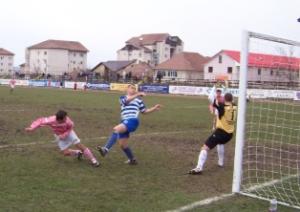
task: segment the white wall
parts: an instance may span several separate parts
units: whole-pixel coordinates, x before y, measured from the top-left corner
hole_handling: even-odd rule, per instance
[[[71,72],[75,70],[78,71],[86,70],[87,66],[87,54],[82,52],[73,51],[69,51],[68,54],[68,72]]]
[[[29,64],[29,69],[30,73],[45,73],[47,72],[48,56],[48,49],[43,50],[41,49],[30,49],[27,51],[27,55],[26,57],[28,66]],[[47,52],[46,54],[44,53]]]
[[[117,60],[136,60],[142,62],[146,62],[147,64],[150,60],[150,64],[152,60],[152,56],[151,53],[145,52],[145,51],[141,49],[142,50],[135,50],[128,52],[130,51],[124,50],[119,50],[117,53]]]
[[[14,56],[10,55],[0,55],[0,75],[4,75],[11,74],[11,73],[13,70],[14,60]]]
[[[163,76],[162,81],[181,81],[196,80],[203,79],[203,72],[197,71],[192,71],[176,70],[155,70],[154,75],[154,80],[156,80],[157,74],[159,71],[161,72],[165,72],[165,76]],[[175,75],[174,74],[175,71],[177,74],[177,76]],[[169,75],[168,73],[170,73],[170,77]]]
[[[229,80],[239,80],[239,63],[234,60],[228,56],[226,54],[222,53],[222,63],[219,63],[219,54],[215,57],[204,66],[204,79],[211,80],[217,79],[216,78],[216,76],[221,75],[227,75]],[[269,81],[280,82],[299,81],[299,72],[297,71],[281,70],[266,68],[252,67],[250,67],[248,71],[248,80],[251,81]],[[228,67],[232,67],[232,74],[227,74],[227,69]],[[209,74],[209,67],[213,67],[213,72]],[[258,69],[260,69],[260,75],[258,70]],[[273,71],[273,74],[271,74],[271,71]]]
[[[205,64],[204,69],[204,79],[210,80],[214,80],[219,75],[228,75],[229,80],[238,80],[239,72],[237,66],[239,66],[240,65],[231,58],[224,54],[221,54],[222,58],[222,63],[219,63],[219,57],[218,55],[209,62],[210,63]],[[227,71],[228,67],[232,67],[232,74],[228,74]],[[213,72],[211,73],[209,73],[209,67],[213,67]]]
[[[52,49],[48,50],[48,69],[47,74],[56,75],[61,75],[65,72],[68,72],[68,50],[61,50]]]
[[[261,81],[278,82],[282,82],[299,81],[299,71],[282,70],[276,69],[264,68],[250,67],[248,70],[248,80],[251,81]],[[258,69],[262,70],[259,72],[261,73],[259,76],[258,72]],[[270,73],[274,72],[273,73],[273,74]]]
[[[155,65],[155,62],[153,56],[152,58],[152,53],[144,52],[146,51],[142,49],[140,50],[135,50],[131,51],[131,56],[128,55],[129,51],[125,50],[121,50],[117,51],[117,60],[136,60],[148,63],[149,60],[151,65]],[[155,50],[158,55],[157,64],[159,64],[169,59],[170,59],[170,50],[171,46],[170,45],[165,43],[166,42],[157,42],[156,44],[150,45],[146,45],[144,46],[152,51]],[[179,53],[183,51],[183,44],[181,45],[176,47],[175,50],[175,54]]]
[[[26,51],[26,60],[29,65],[29,69],[30,73],[42,73],[54,75],[61,75],[66,72],[71,72],[76,69],[77,71],[86,70],[87,64],[87,55],[86,53],[70,51],[66,50],[58,49],[30,49]]]

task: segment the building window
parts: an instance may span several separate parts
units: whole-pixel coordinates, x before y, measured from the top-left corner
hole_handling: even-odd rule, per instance
[[[73,53],[73,56],[76,57],[76,53]]]
[[[139,57],[142,57],[142,53],[139,53]]]
[[[81,61],[80,64],[83,64],[83,61]]]
[[[75,61],[73,61],[73,64],[75,64]]]
[[[233,69],[231,68],[233,67],[228,67],[227,69],[227,73],[230,74],[232,74]]]
[[[44,51],[44,55],[47,55],[47,51]]]
[[[218,59],[219,63],[222,63],[222,55],[219,55]]]
[[[1,66],[3,66],[3,63],[1,63]]]
[[[177,77],[177,71],[168,71],[168,76],[171,77]]]
[[[169,55],[165,54],[165,58],[168,58],[168,56]]]
[[[82,53],[80,53],[80,56],[83,57],[85,55]]]
[[[208,70],[209,73],[213,73],[213,67],[209,67]]]
[[[0,69],[1,72],[3,72],[3,69]]]
[[[12,66],[12,63],[8,63],[8,66]]]
[[[0,59],[3,60],[3,58],[5,57],[1,56]]]
[[[273,70],[270,70],[270,74],[272,77],[274,73]]]
[[[261,75],[261,68],[258,68],[257,73],[259,75]]]

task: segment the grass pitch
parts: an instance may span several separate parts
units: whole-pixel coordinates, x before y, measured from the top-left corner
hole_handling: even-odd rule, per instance
[[[160,102],[164,107],[161,111],[150,115],[141,116],[141,125],[137,132],[132,135],[130,144],[139,162],[138,166],[132,167],[124,164],[126,158],[117,145],[113,149],[107,157],[103,159],[95,150],[94,146],[106,143],[106,137],[110,135],[112,127],[119,122],[119,109],[118,98],[121,93],[73,91],[69,90],[17,88],[11,96],[7,87],[0,87],[0,211],[163,211],[177,208],[190,203],[225,193],[230,193],[232,179],[234,138],[226,147],[226,165],[224,169],[220,169],[216,166],[217,156],[215,149],[210,153],[203,176],[192,176],[186,175],[187,171],[195,166],[201,145],[210,134],[212,118],[208,110],[206,98],[177,96],[151,95],[145,97],[145,103],[149,106]],[[83,143],[92,149],[101,162],[101,168],[92,168],[87,162],[65,157],[59,153],[50,129],[40,129],[31,135],[25,134],[22,129],[34,119],[41,116],[53,115],[58,109],[66,109],[75,124],[75,130]],[[267,202],[241,197],[234,197],[200,208],[193,211],[266,211],[268,207]],[[294,211],[287,208],[280,207],[280,211]]]

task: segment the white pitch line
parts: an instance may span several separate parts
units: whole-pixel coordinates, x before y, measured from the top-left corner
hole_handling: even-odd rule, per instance
[[[162,132],[144,133],[136,134],[132,137],[138,136],[153,135],[157,135],[174,134],[179,134],[187,132],[187,133],[196,132],[198,131],[194,130],[192,131],[178,131]],[[0,145],[0,149],[8,148],[13,147],[18,147],[29,146],[41,144],[47,144],[50,142],[32,142],[28,143],[10,144],[4,145]],[[100,139],[98,140],[106,139],[109,137],[107,136],[101,136],[99,137],[85,138],[81,140],[93,140]]]
[[[266,187],[272,186],[279,183],[284,183],[282,182],[288,180],[292,178],[296,178],[299,177],[299,174],[293,174],[295,175],[286,176],[280,179],[273,179],[275,180],[268,181],[264,183],[252,186],[246,189],[245,190],[249,192],[255,191],[263,188]]]
[[[217,201],[223,200],[230,197],[234,195],[233,193],[227,193],[229,194],[224,194],[217,196],[209,198],[194,202],[185,206],[183,206],[177,209],[173,210],[169,210],[166,212],[182,212],[191,210],[201,206],[207,205]]]
[[[26,110],[22,109],[13,109],[15,110],[11,109],[3,109],[5,110],[0,110],[0,112],[23,112]]]

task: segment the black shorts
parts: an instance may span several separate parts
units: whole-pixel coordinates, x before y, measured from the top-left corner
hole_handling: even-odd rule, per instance
[[[205,145],[209,147],[209,149],[212,149],[219,144],[225,144],[230,141],[233,136],[233,133],[228,133],[225,131],[221,129],[216,129],[210,137],[206,140]]]

